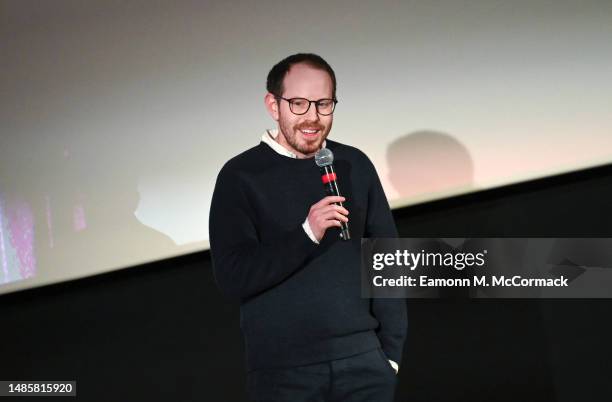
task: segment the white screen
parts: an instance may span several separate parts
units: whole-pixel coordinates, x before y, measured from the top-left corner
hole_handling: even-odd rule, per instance
[[[396,207],[611,162],[612,158],[612,3],[608,1],[534,1],[516,2],[483,0],[402,2],[308,1],[211,2],[201,1],[158,2],[0,1],[1,66],[0,234],[0,293],[80,277],[208,248],[208,209],[217,172],[227,159],[257,144],[263,131],[275,125],[264,109],[265,78],[272,65],[294,52],[314,52],[324,57],[337,72],[339,101],[330,138],[360,148],[374,161],[391,203]]]

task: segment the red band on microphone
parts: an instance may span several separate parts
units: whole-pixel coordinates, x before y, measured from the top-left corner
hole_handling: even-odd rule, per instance
[[[330,182],[336,181],[336,174],[334,171],[333,173],[329,173],[322,175],[322,180],[323,184],[326,184]]]

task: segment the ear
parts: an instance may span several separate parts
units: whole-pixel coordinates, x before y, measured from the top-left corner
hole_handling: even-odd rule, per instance
[[[276,121],[280,120],[279,119],[279,105],[274,95],[273,94],[268,92],[265,96],[264,100],[266,108],[271,117]]]

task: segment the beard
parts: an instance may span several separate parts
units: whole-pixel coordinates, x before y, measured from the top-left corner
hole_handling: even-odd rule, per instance
[[[278,122],[280,130],[286,141],[292,149],[306,156],[311,156],[319,150],[327,137],[331,129],[331,122],[327,127],[318,122],[305,122],[294,125],[283,123],[282,120]],[[300,130],[319,130],[317,134],[311,138],[306,137]]]

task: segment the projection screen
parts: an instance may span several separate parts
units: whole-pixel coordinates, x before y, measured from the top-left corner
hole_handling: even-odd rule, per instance
[[[612,2],[606,1],[261,1],[257,2],[207,1],[0,1],[1,68],[0,221],[0,293],[58,282],[206,249],[209,205],[217,172],[229,158],[259,143],[261,134],[275,123],[264,110],[265,77],[274,63],[295,52],[312,52],[322,55],[337,72],[339,101],[330,138],[360,148],[373,160],[393,208],[609,163],[612,159]]]

